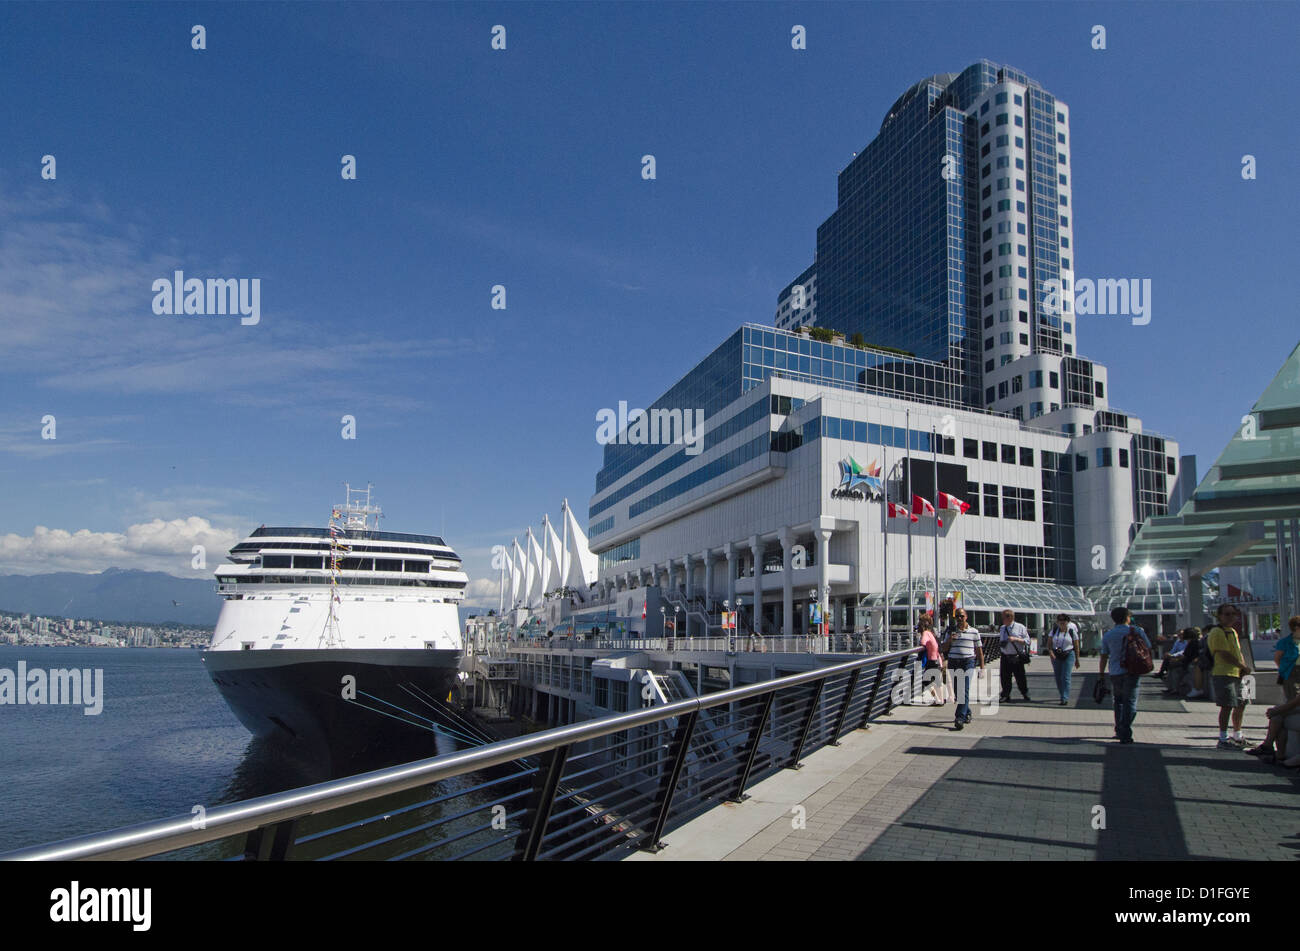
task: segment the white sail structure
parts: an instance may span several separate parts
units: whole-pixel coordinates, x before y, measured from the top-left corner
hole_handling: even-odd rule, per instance
[[[563,549],[548,516],[544,516],[544,524],[547,540],[547,571],[548,583],[545,590],[550,591],[561,588],[565,585],[562,567],[562,557]]]
[[[563,506],[567,544],[566,559],[565,585],[580,592],[585,596],[588,588],[598,580],[598,558],[590,551],[588,538],[579,526],[573,513],[566,500]]]
[[[528,581],[527,608],[539,608],[542,604],[543,586],[543,562],[541,550],[529,526],[527,535],[528,549]]]
[[[512,609],[518,604],[524,579],[524,558],[522,549],[516,537],[512,542],[512,554],[510,560],[510,604]]]

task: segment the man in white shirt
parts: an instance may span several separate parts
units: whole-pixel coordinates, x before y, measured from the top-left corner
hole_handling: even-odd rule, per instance
[[[1021,649],[1028,654],[1030,639],[1026,627],[1015,620],[1015,614],[1011,609],[1002,611],[1002,624],[999,629],[1001,700],[1004,704],[1010,701],[1011,684],[1013,676],[1017,687],[1026,703],[1030,700],[1025,669],[1025,664],[1021,659]]]

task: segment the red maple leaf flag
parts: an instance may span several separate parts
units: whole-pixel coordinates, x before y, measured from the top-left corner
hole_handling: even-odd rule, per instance
[[[917,495],[913,495],[912,504],[912,514],[915,516],[935,516],[937,520],[938,526],[942,527],[942,520],[937,518],[937,514],[933,505],[925,499]]]
[[[913,522],[917,522],[918,518],[910,513],[906,507],[889,501],[888,506],[888,516],[891,518],[909,518]]]
[[[944,492],[939,492],[939,507],[943,509],[955,510],[962,515],[969,510],[970,505],[956,497]]]

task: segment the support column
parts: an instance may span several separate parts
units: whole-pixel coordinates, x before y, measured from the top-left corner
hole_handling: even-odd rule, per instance
[[[694,563],[692,554],[686,554],[683,559],[683,565],[685,585],[685,593],[688,609],[695,592],[694,579]],[[686,636],[691,636],[692,622],[689,611],[684,614]]]
[[[818,549],[818,602],[821,606],[824,614],[830,594],[829,575],[829,542],[832,535],[832,530],[828,528],[821,528],[817,529]]]
[[[1180,573],[1185,583],[1187,614],[1187,623],[1181,626],[1187,627],[1200,625],[1204,617],[1204,613],[1202,579],[1200,575],[1191,574],[1190,568],[1180,569]]]
[[[727,566],[726,599],[729,605],[729,610],[736,611],[736,595],[735,584],[737,575],[736,560],[738,554],[735,544],[728,542],[725,549],[725,555]]]
[[[749,546],[753,556],[754,567],[753,616],[753,627],[756,634],[762,635],[762,602],[763,558],[762,540],[757,534],[750,537]]]
[[[779,538],[783,549],[782,556],[782,580],[783,584],[782,599],[782,627],[783,637],[795,637],[793,601],[793,550],[795,538],[793,530],[789,526],[785,526],[781,529]]]
[[[714,599],[713,566],[716,559],[712,551],[706,549],[700,556],[704,565],[704,590],[703,594],[707,610]]]

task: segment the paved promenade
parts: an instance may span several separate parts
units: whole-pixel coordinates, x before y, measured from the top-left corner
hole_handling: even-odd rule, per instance
[[[1049,664],[1039,658],[1029,674],[1030,704],[1015,700],[988,716],[973,707],[973,722],[960,732],[952,730],[953,707],[896,707],[892,715],[846,737],[840,747],[817,750],[799,770],[784,770],[754,787],[745,803],[721,806],[663,837],[668,848],[657,854],[637,853],[630,861],[720,860],[1089,860],[1300,859],[1300,773],[1262,764],[1238,751],[1218,750],[1217,707],[1205,701],[1164,700],[1161,681],[1144,677],[1133,745],[1121,746],[1114,738],[1110,696],[1100,707],[1091,699],[1097,661],[1090,657],[1076,676],[1071,706],[1059,706]],[[1261,673],[1261,701],[1247,707],[1245,733],[1252,744],[1263,737],[1265,705],[1281,697],[1272,674]]]

